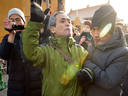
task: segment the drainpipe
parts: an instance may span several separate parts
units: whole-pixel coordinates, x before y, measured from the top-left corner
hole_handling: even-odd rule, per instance
[[[49,8],[49,0],[46,0],[46,9]],[[50,11],[49,13],[46,15],[50,15]]]

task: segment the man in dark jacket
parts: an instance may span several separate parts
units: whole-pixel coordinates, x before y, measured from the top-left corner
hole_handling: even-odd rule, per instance
[[[87,60],[87,61],[84,66],[92,70],[94,74],[94,81],[88,86],[87,95],[85,96],[120,96],[121,88],[120,88],[123,77],[126,71],[127,66],[128,62],[128,50],[125,45],[126,45],[126,43],[123,32],[121,30],[119,27],[115,28],[116,14],[116,13],[112,6],[111,5],[107,5],[100,7],[95,13],[92,20],[91,32],[93,37],[93,39],[91,43],[88,47],[88,50],[90,54],[90,60]]]
[[[8,25],[12,23],[12,24],[21,25],[23,27],[25,24],[25,18],[24,14],[21,10],[17,8],[12,8],[8,13],[8,17],[4,22],[5,28],[8,32],[9,31],[9,34],[5,35],[2,41],[0,49],[0,57],[5,60],[8,60],[9,64],[9,72],[8,87],[7,96],[41,96],[41,91],[42,79],[42,75],[41,71],[42,71],[40,67],[36,67],[30,66],[24,63],[22,63],[21,53],[20,48],[20,36],[23,30],[23,29],[14,28],[10,30],[8,30],[9,28],[9,26]]]
[[[92,37],[90,33],[91,21],[89,20],[85,20],[82,26],[82,33],[79,35],[74,37],[74,38],[76,41],[76,43],[82,46],[86,49],[87,49],[87,48],[90,43],[90,41]]]

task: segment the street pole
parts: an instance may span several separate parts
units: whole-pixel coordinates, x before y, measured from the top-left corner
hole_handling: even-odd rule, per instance
[[[49,0],[46,0],[46,8],[49,8]]]
[[[46,9],[49,8],[49,0],[46,0]],[[50,12],[47,14],[50,15]]]

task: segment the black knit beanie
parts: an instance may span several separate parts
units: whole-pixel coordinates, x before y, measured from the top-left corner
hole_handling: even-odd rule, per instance
[[[110,29],[109,33],[113,34],[115,26],[116,18],[117,13],[115,11],[111,5],[106,5],[102,6],[97,10],[95,12],[92,19],[92,23],[91,28],[96,27],[98,27],[102,29],[108,24],[111,23],[112,25],[111,29]]]

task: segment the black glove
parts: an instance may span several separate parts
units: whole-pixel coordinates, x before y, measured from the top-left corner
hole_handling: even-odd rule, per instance
[[[48,24],[49,24],[50,15],[47,15],[47,16],[43,22],[43,24],[45,24],[44,28],[44,32],[48,30],[49,28]]]
[[[47,15],[50,10],[49,8],[45,10],[45,12],[42,11],[42,5],[41,7],[42,3],[43,0],[31,0],[31,16],[30,21],[37,22],[41,23],[43,21],[45,17],[45,15]]]
[[[47,15],[46,19],[43,21],[44,26],[45,24],[44,28],[44,32],[42,33],[40,33],[40,39],[39,37],[40,41],[40,44],[45,43],[49,43],[49,36],[53,35],[52,34],[50,30],[48,25],[49,21],[50,15]]]
[[[86,69],[83,69],[77,73],[78,81],[81,86],[84,87],[92,81],[92,77],[93,78],[91,73]]]

